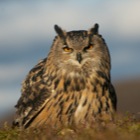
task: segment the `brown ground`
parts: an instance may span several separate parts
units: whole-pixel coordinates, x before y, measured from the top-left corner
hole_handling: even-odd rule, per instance
[[[140,119],[140,79],[134,79],[132,80],[122,81],[114,83],[114,84],[116,91],[118,99],[118,112],[124,113],[128,112],[133,113],[137,116],[136,117]]]

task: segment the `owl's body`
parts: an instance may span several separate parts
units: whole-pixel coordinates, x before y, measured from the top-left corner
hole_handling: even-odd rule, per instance
[[[48,57],[42,60],[30,71],[22,85],[22,95],[17,104],[16,107],[17,108],[16,117],[14,124],[24,128],[31,127],[38,127],[44,125],[51,125],[55,127],[62,125],[67,125],[83,123],[89,123],[93,121],[104,120],[112,120],[114,113],[116,109],[116,95],[110,79],[110,57],[108,49],[102,37],[98,33],[98,26],[97,24],[88,31],[76,31],[66,32],[56,25],[55,29],[58,35],[55,39]]]

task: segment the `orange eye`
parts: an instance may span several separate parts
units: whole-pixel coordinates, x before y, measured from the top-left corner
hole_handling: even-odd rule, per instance
[[[90,45],[84,48],[84,52],[85,51],[89,50],[93,48],[93,45],[91,43]]]
[[[88,47],[88,49],[92,49],[93,47],[94,46],[90,44]]]
[[[64,51],[69,53],[73,51],[73,49],[68,47],[64,47],[63,49]]]

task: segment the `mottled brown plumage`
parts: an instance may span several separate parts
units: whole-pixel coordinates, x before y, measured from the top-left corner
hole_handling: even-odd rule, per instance
[[[92,121],[105,120],[113,120],[113,115],[116,109],[116,95],[113,87],[111,83],[110,72],[110,57],[108,49],[106,44],[103,38],[98,32],[98,23],[94,27],[87,31],[83,30],[79,31],[74,31],[66,32],[56,25],[55,24],[55,29],[58,35],[55,39],[52,46],[47,58],[40,61],[29,73],[24,81],[22,85],[22,94],[16,106],[17,109],[16,114],[16,118],[13,124],[24,128],[31,127],[37,127],[48,124],[56,127],[62,125],[68,125],[75,124],[77,125],[84,122],[89,123]]]

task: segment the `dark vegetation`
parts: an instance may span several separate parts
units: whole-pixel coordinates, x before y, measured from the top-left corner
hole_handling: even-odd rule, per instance
[[[96,124],[91,127],[87,127],[84,125],[76,127],[65,127],[57,129],[56,129],[49,127],[44,127],[36,129],[31,129],[21,130],[17,128],[14,129],[12,128],[6,123],[4,125],[0,130],[0,140],[33,140],[31,139],[38,140],[72,140],[70,139],[77,140],[94,140],[92,139],[101,140],[125,140],[123,139],[131,140],[135,140],[140,139],[140,121],[136,120],[134,116],[129,114],[124,115],[126,116],[117,116],[115,121],[110,123],[106,122],[102,123],[102,125],[100,126]]]

